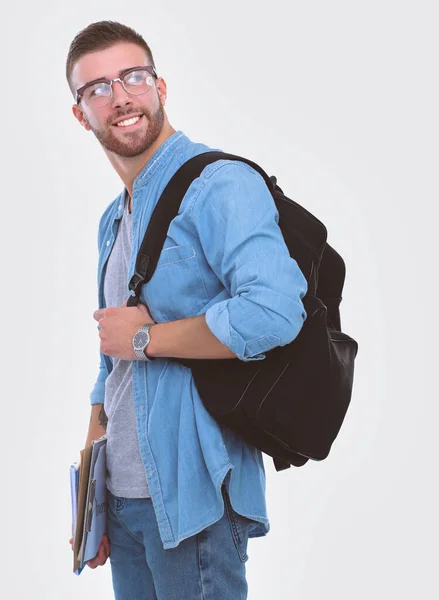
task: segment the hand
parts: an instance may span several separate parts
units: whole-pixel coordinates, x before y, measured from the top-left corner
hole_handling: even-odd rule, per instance
[[[107,534],[104,533],[99,547],[97,555],[92,559],[87,562],[88,566],[93,569],[99,566],[103,566],[106,562],[110,553],[111,548],[110,547],[110,541]],[[73,537],[68,541],[71,545],[72,551],[74,550],[73,543]]]
[[[112,307],[96,310],[93,315],[94,319],[99,322],[100,329],[99,334],[101,341],[100,349],[103,354],[125,360],[138,360],[132,345],[132,339],[134,335],[141,326],[147,323],[154,323],[147,307],[140,303],[136,306],[132,307],[126,307],[126,301],[119,307]]]
[[[69,541],[69,542],[71,546],[72,551],[74,550],[73,541],[73,523],[72,526],[72,536]]]
[[[104,533],[99,547],[97,555],[92,559],[87,562],[87,564],[90,568],[94,569],[98,566],[103,566],[106,562],[110,554],[110,541],[107,534]]]

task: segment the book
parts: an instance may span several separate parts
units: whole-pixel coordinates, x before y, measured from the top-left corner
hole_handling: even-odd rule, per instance
[[[74,541],[75,535],[77,525],[78,511],[78,500],[79,478],[79,462],[74,462],[70,467],[70,484],[71,498],[72,520],[72,535]],[[75,574],[79,575],[82,569],[74,570]]]
[[[103,437],[92,442],[91,446],[80,451],[80,463],[74,462],[70,467],[70,477],[73,537],[73,570],[76,575],[80,575],[87,562],[96,556],[103,535],[107,530],[107,499],[106,476],[106,445],[107,439],[105,435]]]

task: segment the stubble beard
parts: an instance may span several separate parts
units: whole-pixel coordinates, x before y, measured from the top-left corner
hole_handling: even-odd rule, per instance
[[[163,107],[160,103],[158,108],[153,115],[147,108],[143,107],[142,111],[147,120],[146,132],[144,129],[145,125],[143,123],[140,130],[125,133],[127,139],[123,140],[113,130],[114,126],[109,124],[105,129],[91,129],[102,146],[107,150],[119,156],[126,158],[132,158],[140,155],[150,148],[152,144],[156,141],[162,130],[164,125],[164,111]],[[139,110],[133,110],[132,113],[139,113]],[[126,113],[128,119],[130,113]]]

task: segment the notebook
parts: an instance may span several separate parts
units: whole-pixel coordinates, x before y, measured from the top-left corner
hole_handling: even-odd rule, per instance
[[[107,531],[107,499],[106,476],[106,447],[107,437],[103,437],[92,442],[91,446],[82,450],[80,462],[73,463],[70,468],[70,481],[71,495],[74,561],[73,570],[76,575],[80,575],[86,563],[97,555],[103,533]]]

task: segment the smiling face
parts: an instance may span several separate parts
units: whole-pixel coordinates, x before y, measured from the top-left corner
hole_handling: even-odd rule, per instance
[[[107,105],[99,108],[88,106],[82,97],[77,105],[73,105],[73,113],[78,120],[87,130],[91,130],[105,149],[121,157],[130,158],[143,154],[153,145],[162,131],[165,121],[164,107],[166,95],[166,85],[162,78],[157,79],[153,77],[150,91],[141,95],[132,95],[127,92],[119,81],[113,83],[113,97]],[[119,43],[106,49],[84,55],[77,62],[72,70],[71,79],[73,88],[77,90],[89,82],[104,77],[110,80],[119,77],[120,72],[130,68],[151,65],[150,61],[142,47],[132,43]]]

